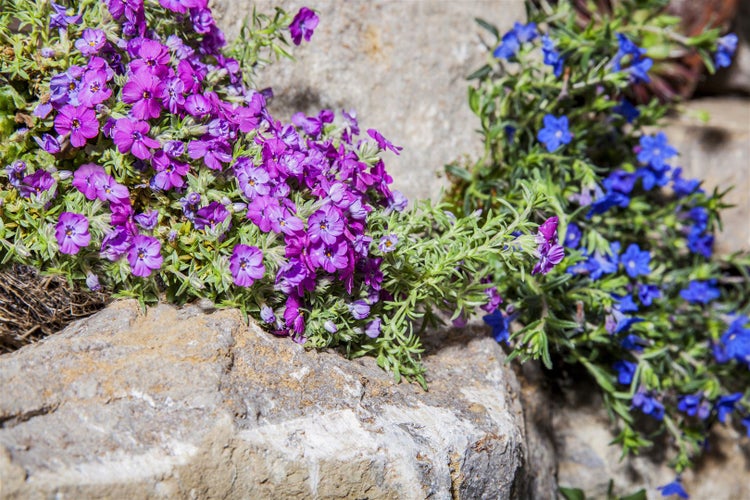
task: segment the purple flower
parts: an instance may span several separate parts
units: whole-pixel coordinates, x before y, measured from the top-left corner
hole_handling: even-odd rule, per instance
[[[302,7],[293,19],[289,27],[293,42],[296,45],[300,45],[303,38],[309,43],[315,29],[318,26],[319,18],[313,11],[306,7]]]
[[[113,139],[115,144],[120,152],[124,154],[130,152],[138,158],[144,160],[150,158],[152,154],[149,148],[158,148],[160,145],[158,141],[145,135],[149,132],[150,128],[148,123],[144,121],[135,121],[128,118],[120,118],[116,123],[114,128]]]
[[[49,134],[43,134],[41,138],[35,136],[34,139],[38,145],[48,153],[53,154],[60,152],[61,148],[60,144],[59,139]]]
[[[640,275],[645,275],[650,273],[650,252],[646,251],[641,251],[639,246],[636,244],[630,244],[624,253],[620,256],[620,261],[623,265],[627,274],[632,278],[635,278]]]
[[[84,56],[90,56],[99,52],[106,42],[106,36],[104,32],[98,29],[86,28],[83,32],[81,38],[75,42],[75,46]]]
[[[160,253],[161,249],[161,243],[155,238],[144,235],[135,235],[132,240],[132,244],[128,252],[127,258],[132,270],[133,275],[141,277],[148,277],[154,270],[158,270],[162,266],[163,258]]]
[[[308,233],[312,242],[322,240],[328,244],[333,244],[344,232],[345,226],[345,222],[339,210],[330,206],[326,206],[322,209],[317,211],[310,216],[308,220]]]
[[[122,257],[127,252],[130,247],[130,243],[131,235],[125,227],[119,226],[107,233],[104,237],[101,244],[100,255],[105,258],[111,261],[116,261]]]
[[[230,270],[235,284],[244,287],[248,287],[252,285],[254,281],[262,278],[265,272],[265,268],[263,264],[263,254],[257,247],[239,244],[234,247],[232,255],[230,258]]]
[[[94,174],[90,177],[89,181],[94,183],[97,198],[103,201],[107,201],[113,204],[129,204],[129,192],[126,186],[116,182],[114,178],[104,172],[99,174]]]
[[[300,298],[292,294],[287,299],[284,312],[284,319],[286,327],[292,331],[297,336],[296,340],[304,343],[304,337],[302,337],[305,323],[303,311],[301,311],[301,303]]]
[[[208,204],[208,205],[197,210],[194,221],[195,228],[201,230],[207,228],[213,228],[227,219],[230,214],[224,205],[216,201],[215,201]]]
[[[177,13],[184,14],[188,9],[195,8],[199,8],[205,5],[206,2],[198,0],[159,0],[160,5],[167,9]]]
[[[733,56],[737,48],[738,41],[738,37],[735,33],[730,33],[717,40],[717,51],[714,56],[714,61],[717,68],[729,67],[731,64]]]
[[[61,32],[66,29],[69,24],[78,24],[81,19],[81,15],[69,16],[66,13],[66,8],[53,2],[49,2],[54,12],[50,17],[50,28],[52,29],[56,28]]]
[[[265,196],[269,194],[271,189],[270,177],[267,171],[259,167],[253,165],[248,158],[239,158],[234,167],[236,177],[240,188],[248,199],[252,200],[257,196]]]
[[[481,306],[481,309],[490,314],[497,310],[499,306],[503,301],[502,297],[500,295],[498,290],[496,286],[492,286],[485,289],[485,294],[487,297],[487,303]]]
[[[377,130],[373,129],[368,129],[367,131],[368,135],[376,141],[380,149],[384,150],[389,149],[398,156],[403,147],[399,146],[395,146],[381,134]]]
[[[272,324],[276,321],[276,317],[272,308],[266,305],[263,305],[260,310],[260,314],[261,318],[265,323]]]
[[[562,116],[558,118],[550,114],[546,114],[543,119],[544,127],[539,131],[537,136],[538,140],[544,144],[548,152],[554,152],[562,145],[571,143],[572,135],[568,128],[569,125],[567,116]]]
[[[75,172],[73,178],[72,185],[82,193],[88,200],[92,201],[97,198],[97,189],[95,183],[95,176],[99,175],[103,176],[107,175],[103,168],[93,163],[88,163],[80,166]]]
[[[214,25],[214,21],[210,9],[191,9],[191,20],[193,24],[193,29],[200,34],[208,34]]]
[[[281,207],[277,210],[272,210],[270,218],[271,228],[275,233],[283,233],[286,235],[292,235],[303,230],[304,228],[304,224],[301,219],[293,215],[293,214],[287,206]]]
[[[82,106],[76,107],[69,105],[65,105],[59,112],[54,121],[55,128],[59,134],[64,135],[70,132],[70,142],[75,147],[81,147],[85,145],[88,139],[96,137],[99,132],[99,124],[94,111]]]
[[[23,181],[24,176],[27,166],[25,162],[21,160],[17,160],[4,168],[9,178],[10,184],[20,189]]]
[[[155,210],[151,210],[137,215],[133,218],[144,230],[149,231],[153,230],[157,226],[159,212]]]
[[[50,173],[43,169],[39,169],[32,174],[25,176],[22,181],[21,190],[22,195],[27,198],[33,195],[38,195],[51,189],[55,185],[55,181]]]
[[[665,132],[659,132],[654,136],[643,135],[640,139],[640,150],[637,155],[638,161],[648,165],[658,171],[664,171],[668,166],[666,163],[667,160],[677,155],[677,150],[669,144]]]
[[[395,250],[397,244],[399,240],[397,235],[393,233],[383,236],[380,240],[378,247],[381,252],[385,253],[389,253]]]
[[[334,273],[336,270],[345,269],[349,266],[349,247],[342,241],[340,240],[330,244],[320,241],[310,249],[310,258],[314,267],[321,267],[329,273]]]
[[[564,247],[559,244],[552,244],[544,243],[538,247],[537,252],[539,259],[532,270],[532,275],[540,273],[545,274],[549,273],[553,267],[562,261],[565,254]]]
[[[193,159],[203,158],[206,166],[210,169],[219,171],[224,169],[222,163],[228,163],[232,160],[231,149],[227,142],[219,139],[213,139],[208,136],[204,136],[201,140],[195,140],[189,143],[188,148],[188,154]]]
[[[86,284],[90,290],[95,291],[100,291],[102,288],[99,281],[98,276],[90,272],[86,276]]]
[[[360,299],[348,305],[349,310],[352,315],[355,319],[360,320],[364,319],[368,317],[370,312],[370,305],[364,300]]]
[[[123,102],[133,105],[131,112],[134,117],[138,119],[145,120],[152,118],[159,118],[161,111],[160,99],[164,91],[164,85],[157,76],[145,71],[142,71],[134,74],[131,78],[124,86],[122,92],[122,98]]]
[[[55,229],[55,234],[61,254],[77,254],[81,248],[86,246],[90,243],[91,237],[88,230],[89,226],[88,219],[84,216],[80,214],[69,212],[62,212]]]
[[[365,328],[365,334],[370,338],[376,338],[380,335],[381,331],[381,322],[382,322],[380,318],[377,318],[367,324]]]
[[[152,157],[152,164],[157,173],[151,180],[151,185],[161,190],[168,190],[174,188],[182,188],[185,183],[184,178],[187,174],[189,170],[189,165],[175,160],[167,154],[166,149],[160,150]]]

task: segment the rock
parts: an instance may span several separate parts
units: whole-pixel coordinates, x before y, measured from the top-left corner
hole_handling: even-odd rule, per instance
[[[717,235],[715,249],[719,254],[728,254],[738,251],[750,251],[750,199],[746,196],[750,189],[750,99],[725,97],[721,98],[706,98],[683,103],[684,112],[669,124],[667,131],[670,141],[681,153],[676,165],[683,166],[685,177],[703,179],[706,192],[712,192],[715,187],[724,190],[734,186],[725,198],[725,202],[735,206],[722,211],[723,232]],[[706,124],[698,119],[699,113],[707,112],[710,118]]]
[[[484,63],[489,54],[481,39],[494,43],[473,19],[480,17],[498,25],[501,33],[525,18],[523,0],[463,0],[459,2],[400,2],[383,0],[346,2],[260,0],[255,2],[230,0],[215,0],[213,5],[219,24],[231,39],[239,32],[242,20],[256,4],[258,12],[272,12],[274,4],[294,13],[303,5],[319,11],[320,23],[310,42],[291,49],[297,60],[275,63],[262,72],[257,80],[260,88],[271,86],[277,94],[270,107],[275,116],[287,119],[295,112],[317,113],[321,108],[356,110],[363,136],[367,128],[375,128],[395,144],[405,147],[399,157],[389,153],[385,156],[386,165],[394,180],[393,186],[412,199],[430,197],[434,199],[447,183],[440,177],[444,166],[466,155],[476,159],[481,155],[482,145],[479,135],[475,133],[480,123],[468,107],[466,77]]]
[[[397,384],[369,358],[349,361],[336,352],[307,351],[290,340],[265,333],[254,322],[247,326],[237,310],[209,311],[193,305],[182,309],[160,304],[143,314],[135,301],[121,301],[49,338],[0,358],[0,471],[3,498],[69,497],[74,498],[526,498],[539,471],[529,462],[517,379],[505,365],[502,349],[482,331],[446,331],[428,337],[424,359],[430,383],[429,393],[413,384]],[[554,477],[541,477],[548,498],[554,494]]]
[[[657,488],[673,481],[676,473],[667,466],[669,457],[663,453],[670,445],[665,441],[657,441],[653,450],[638,457],[631,457],[621,460],[621,448],[617,445],[610,445],[616,434],[604,409],[600,394],[590,381],[585,379],[564,390],[562,395],[552,398],[554,435],[558,469],[557,479],[560,486],[583,489],[588,498],[606,498],[610,480],[612,479],[615,493],[619,495],[632,494],[642,488],[646,489],[648,498],[661,498],[661,493]],[[710,438],[710,450],[697,463],[695,468],[687,471],[682,476],[682,484],[692,498],[718,500],[742,500],[750,498],[750,483],[747,479],[747,472],[750,468],[750,443],[733,428],[718,426]]]

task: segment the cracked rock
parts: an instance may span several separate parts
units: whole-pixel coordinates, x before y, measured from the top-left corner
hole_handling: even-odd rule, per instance
[[[336,352],[309,351],[289,340],[264,333],[256,324],[245,325],[238,310],[205,311],[195,305],[180,309],[163,304],[142,313],[135,301],[121,301],[45,340],[0,358],[0,474],[3,498],[163,498],[502,498],[551,497],[553,493],[534,490],[539,470],[552,471],[529,463],[517,379],[505,365],[502,349],[482,331],[448,331],[431,334],[424,359],[429,375],[429,393],[412,384],[397,384],[369,358],[349,361]],[[554,487],[552,476],[545,484]]]

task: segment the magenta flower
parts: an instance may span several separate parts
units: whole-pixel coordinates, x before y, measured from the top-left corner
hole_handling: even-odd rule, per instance
[[[105,71],[100,70],[94,71],[87,71],[84,76],[78,95],[79,102],[86,107],[93,108],[97,105],[107,100],[112,95],[112,90],[107,87],[107,75]]]
[[[381,134],[377,130],[373,129],[368,129],[367,132],[377,143],[380,149],[384,150],[389,149],[397,155],[399,155],[403,147],[399,146],[395,146]]]
[[[254,281],[262,278],[265,272],[265,268],[263,264],[263,254],[257,247],[239,244],[234,247],[232,255],[230,258],[230,270],[235,284],[244,287],[248,287],[252,285]]]
[[[83,32],[81,38],[75,42],[75,46],[84,56],[90,56],[99,52],[106,42],[106,37],[104,32],[98,29],[86,28]]]
[[[186,99],[183,94],[185,87],[184,83],[179,78],[175,77],[166,81],[161,94],[160,97],[162,101],[162,105],[172,113],[175,114],[184,104]]]
[[[160,253],[161,245],[157,239],[146,235],[138,235],[132,238],[132,245],[129,250],[127,256],[133,275],[141,277],[146,277],[150,275],[152,271],[157,270],[162,266],[163,258]]]
[[[138,158],[144,160],[151,157],[151,152],[148,148],[158,148],[160,145],[158,141],[146,135],[150,129],[149,123],[142,121],[134,121],[128,118],[120,118],[116,123],[114,128],[113,139],[120,152],[124,154],[130,152]]]
[[[240,161],[235,166],[235,172],[239,187],[243,192],[247,198],[251,200],[257,196],[267,196],[270,192],[270,178],[267,172],[262,168],[254,166],[248,162],[241,162],[244,167],[240,166]]]
[[[284,314],[284,320],[286,327],[292,331],[295,335],[299,336],[303,335],[305,322],[303,313],[301,310],[301,303],[300,298],[294,295],[290,295],[287,299]],[[302,337],[297,340],[304,342],[304,338]]]
[[[97,198],[97,189],[95,183],[95,176],[99,175],[104,176],[108,175],[102,167],[92,163],[88,163],[80,166],[75,172],[73,178],[72,185],[82,193],[88,200],[92,201]]]
[[[211,112],[211,106],[210,101],[200,94],[190,94],[185,100],[184,108],[191,115],[195,117],[201,117]],[[183,82],[186,87],[190,87]]]
[[[82,106],[76,107],[69,105],[65,105],[59,112],[54,121],[55,128],[59,134],[64,135],[70,132],[70,142],[75,147],[81,147],[85,145],[88,139],[96,137],[99,132],[99,124],[94,111]]]
[[[168,48],[155,40],[144,39],[137,51],[138,58],[133,60],[130,64],[130,69],[132,73],[137,74],[143,72],[155,76],[162,77],[166,75],[169,70],[168,66],[170,59]]]
[[[302,7],[293,19],[289,27],[293,42],[296,45],[300,45],[303,38],[309,42],[317,25],[318,27],[319,18],[313,11],[306,7]]]
[[[206,1],[194,0],[159,0],[160,5],[167,9],[181,14],[185,13],[188,9],[193,8],[199,8],[206,5]]]
[[[135,118],[145,120],[152,118],[159,118],[161,111],[161,105],[160,100],[164,90],[164,84],[154,75],[146,71],[141,71],[134,74],[131,78],[124,86],[122,92],[122,98],[123,102],[133,105],[131,113]]]
[[[77,254],[82,247],[86,247],[90,242],[91,237],[88,230],[89,226],[87,218],[83,215],[71,212],[63,212],[60,216],[55,229],[55,234],[61,254]]]

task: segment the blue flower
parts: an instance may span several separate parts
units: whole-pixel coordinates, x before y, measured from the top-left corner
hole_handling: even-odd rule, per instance
[[[631,123],[640,116],[640,112],[631,102],[624,98],[618,105],[613,108],[614,112],[624,117],[627,123]]]
[[[655,187],[664,187],[669,181],[669,171],[668,167],[663,170],[655,170],[651,167],[646,166],[638,169],[636,175],[641,179],[644,190],[649,191]]]
[[[682,298],[690,303],[697,303],[706,304],[721,297],[718,289],[715,285],[716,280],[702,281],[693,280],[689,283],[688,288],[681,290],[679,294],[681,298]]]
[[[544,64],[552,66],[554,74],[557,78],[561,76],[563,69],[564,59],[556,49],[555,42],[546,35],[542,37],[542,47],[544,60]]]
[[[734,319],[725,333],[721,336],[721,342],[723,345],[722,353],[725,357],[727,361],[732,358],[750,367],[750,328],[745,328],[745,325],[750,319],[744,316],[739,316]]]
[[[630,244],[624,254],[620,257],[620,261],[623,265],[627,274],[632,278],[650,273],[650,252],[646,251],[641,251],[639,246],[636,244]]]
[[[691,209],[688,213],[689,218],[693,220],[696,228],[697,227],[701,228],[701,230],[705,230],[707,228],[709,216],[707,209],[701,206],[696,206]]]
[[[505,315],[498,309],[492,313],[483,317],[484,322],[491,327],[493,337],[498,343],[503,341],[507,343],[509,339],[509,329],[511,318]]]
[[[638,296],[641,304],[647,307],[651,305],[653,301],[661,297],[661,291],[657,286],[653,285],[647,285],[641,284],[638,288]]]
[[[638,312],[638,306],[634,301],[631,295],[626,295],[618,299],[617,308],[620,311],[624,313],[633,312]]]
[[[535,23],[531,23],[524,25],[516,22],[513,29],[506,33],[502,38],[501,43],[493,52],[493,56],[500,59],[510,59],[515,56],[520,48],[521,44],[532,41],[537,37],[537,27]]]
[[[725,422],[726,418],[731,412],[735,410],[735,406],[737,402],[742,399],[743,394],[740,392],[720,397],[718,401],[715,404],[715,408],[717,412],[718,419],[721,423]]]
[[[652,396],[643,390],[639,390],[632,398],[632,406],[640,409],[644,414],[649,415],[658,420],[663,420],[664,412],[664,406]]]
[[[619,47],[614,59],[613,69],[621,72],[623,60],[628,57],[631,66],[626,70],[630,75],[631,79],[635,84],[640,82],[647,83],[651,80],[647,73],[653,64],[651,59],[644,57],[646,53],[645,49],[640,48],[624,35],[617,33]]]
[[[608,178],[605,178],[602,184],[609,191],[615,191],[626,195],[631,193],[635,185],[636,179],[636,175],[620,169],[617,169],[609,174]]]
[[[622,360],[616,362],[612,367],[618,372],[618,383],[625,385],[630,385],[633,379],[637,366],[637,364],[632,362]]]
[[[629,334],[620,341],[620,344],[624,349],[638,352],[643,351],[644,345],[646,341],[640,337],[634,334]],[[643,321],[641,318],[631,318],[638,321],[633,321],[633,323]]]
[[[672,173],[672,181],[673,183],[672,188],[676,196],[680,198],[687,196],[696,192],[705,192],[700,187],[701,180],[695,179],[686,179],[682,178],[682,168],[677,166]]]
[[[510,59],[515,56],[520,48],[520,43],[517,37],[515,30],[511,30],[503,36],[500,44],[493,52],[493,56],[499,59]]]
[[[701,254],[707,259],[711,257],[713,253],[714,236],[708,233],[704,233],[701,228],[696,227],[692,229],[688,235],[687,241],[688,243],[688,247],[691,252]]]
[[[747,432],[747,436],[750,437],[750,416],[749,416],[742,419],[741,422],[746,428]]]
[[[569,124],[567,116],[562,116],[558,118],[550,114],[546,114],[543,119],[544,127],[538,133],[537,137],[539,141],[543,143],[548,151],[552,152],[558,149],[561,145],[570,143],[572,139],[572,135],[568,129]]]
[[[617,206],[624,208],[630,204],[630,197],[620,192],[614,191],[610,191],[597,198],[591,205],[590,209],[586,216],[587,218],[591,218],[593,215],[605,213],[611,208]]]
[[[677,155],[677,150],[668,143],[668,138],[664,132],[659,132],[654,136],[643,135],[640,139],[640,150],[637,155],[638,162],[649,165],[657,171],[665,170],[668,166],[666,163],[667,160]]]
[[[681,481],[679,475],[674,481],[663,486],[656,488],[661,491],[662,496],[666,496],[677,495],[681,498],[685,499],[689,498],[689,496],[682,486]]]
[[[731,65],[732,59],[737,47],[738,39],[737,35],[733,33],[730,33],[717,40],[717,51],[714,56],[714,61],[717,68],[729,67]]]
[[[567,227],[564,241],[564,245],[569,248],[573,249],[577,248],[580,242],[582,235],[581,229],[578,225],[574,223],[570,223]]]
[[[696,416],[701,420],[705,420],[710,414],[711,409],[708,402],[703,397],[702,393],[698,393],[693,395],[686,395],[679,398],[678,405],[678,410],[683,412],[690,416]]]

